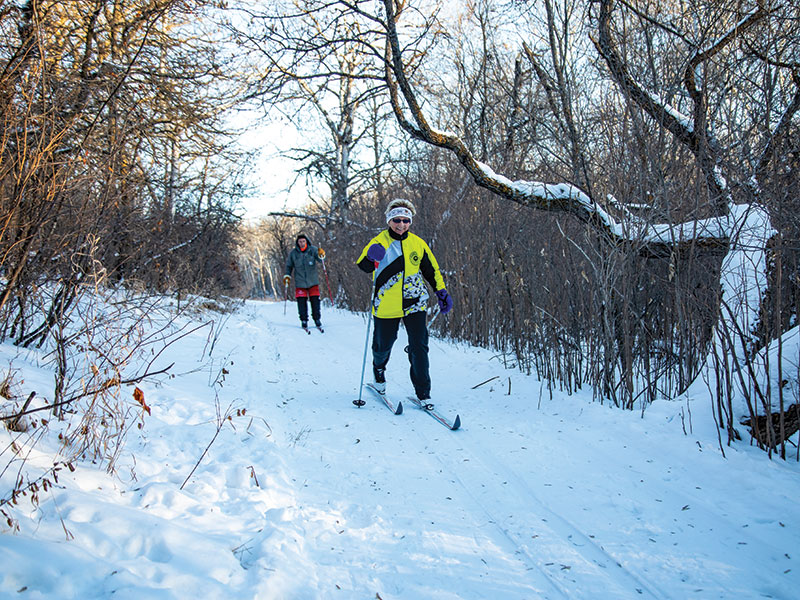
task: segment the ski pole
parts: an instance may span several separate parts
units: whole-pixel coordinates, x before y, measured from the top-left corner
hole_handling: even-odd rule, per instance
[[[326,264],[325,265],[325,260],[323,257],[322,261],[323,269],[325,276],[327,286],[330,300],[332,305],[333,305],[333,298],[331,292]]]
[[[375,275],[373,272],[373,285],[371,286],[370,301],[368,312],[368,318],[367,331],[365,341],[364,352],[362,364],[361,377],[359,388],[359,396],[357,400],[353,400],[353,403],[358,407],[364,406],[366,402],[362,399],[365,369],[371,324],[373,316],[372,310],[375,286]]]
[[[285,291],[284,310],[284,315],[286,315],[286,310],[288,299],[288,282],[285,281]]]

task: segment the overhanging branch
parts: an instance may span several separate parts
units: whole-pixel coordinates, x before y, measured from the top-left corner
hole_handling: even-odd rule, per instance
[[[476,160],[459,136],[453,133],[440,131],[431,126],[406,75],[396,24],[398,15],[394,12],[394,0],[385,0],[387,34],[385,65],[385,75],[395,116],[400,126],[414,137],[428,144],[448,150],[455,155],[477,185],[501,197],[521,205],[551,212],[569,213],[602,234],[613,243],[629,245],[648,256],[667,256],[674,252],[680,252],[690,247],[698,247],[714,252],[724,253],[729,246],[728,222],[725,216],[703,222],[699,227],[697,222],[674,225],[651,225],[635,220],[621,224],[585,191],[569,183],[554,184],[526,181],[513,181],[496,173],[487,165]],[[671,119],[674,129],[688,140],[692,135],[691,129],[674,116],[665,112],[665,119]],[[409,110],[413,123],[406,117],[404,107]],[[659,106],[650,98],[654,106]]]

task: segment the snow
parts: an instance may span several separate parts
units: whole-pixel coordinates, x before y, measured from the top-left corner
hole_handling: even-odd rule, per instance
[[[627,209],[638,205],[621,205],[614,197],[609,197],[609,203],[624,211],[627,217],[624,224],[619,222],[608,212],[579,188],[567,183],[549,184],[535,181],[517,180],[513,181],[495,172],[488,164],[477,162],[478,166],[486,178],[493,180],[507,187],[520,197],[538,198],[546,203],[560,202],[597,219],[609,233],[619,238],[648,243],[669,245],[678,242],[714,240],[730,236],[732,227],[740,226],[742,207],[733,204],[731,210],[735,213],[735,217],[723,216],[690,221],[674,224],[651,224],[629,213]]]
[[[497,173],[485,163],[477,162],[478,167],[487,179],[492,179],[511,189],[519,196],[538,198],[546,202],[565,201],[580,207],[583,212],[593,215],[601,221],[610,232],[619,237],[623,236],[623,229],[610,214],[579,188],[571,184],[566,183],[548,184],[536,181],[517,180],[513,181],[504,176]]]
[[[758,205],[731,205],[730,212],[732,246],[722,266],[722,284],[724,296],[730,303],[732,298],[737,304],[732,308],[738,313],[742,313],[737,318],[737,325],[744,331],[748,331],[757,320],[757,313],[761,298],[767,285],[766,277],[767,259],[766,250],[769,239],[777,233],[772,227],[766,210]]]
[[[660,108],[674,119],[688,133],[692,133],[694,130],[694,125],[691,119],[687,116],[683,114],[674,107],[660,98],[659,96],[647,90],[644,86],[637,84],[637,87],[645,94],[649,97],[652,103]]]
[[[115,476],[87,460],[73,472],[62,471],[58,485],[42,495],[38,510],[22,499],[14,512],[21,531],[0,536],[0,597],[48,599],[85,598],[433,599],[638,598],[795,598],[800,581],[800,468],[796,461],[772,460],[746,441],[720,451],[709,398],[699,393],[682,402],[658,402],[643,412],[627,412],[591,400],[590,390],[569,397],[516,370],[505,370],[493,352],[431,338],[433,400],[442,414],[462,416],[462,429],[452,433],[406,400],[404,413],[396,417],[365,391],[366,407],[355,408],[366,332],[365,317],[323,306],[326,333],[301,331],[293,305],[284,316],[283,303],[249,302],[232,315],[208,314],[223,326],[210,354],[208,328],[196,330],[165,350],[153,367],[175,363],[172,376],[140,385],[152,414],[143,414],[144,428],[130,433]],[[3,359],[25,374],[26,386],[53,384],[42,356],[2,345]],[[402,329],[387,373],[389,396],[400,401],[410,392]],[[218,414],[232,414],[203,456],[217,429]],[[44,438],[36,448],[56,452],[58,442]],[[2,448],[9,446],[9,431],[3,431]]]

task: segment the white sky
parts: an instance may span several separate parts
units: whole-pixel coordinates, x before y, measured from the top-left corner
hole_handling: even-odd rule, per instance
[[[280,155],[280,151],[285,151],[296,145],[299,135],[297,130],[286,118],[281,120],[251,128],[239,141],[245,148],[257,150],[260,156],[255,160],[256,167],[250,177],[257,188],[256,194],[241,204],[246,212],[245,219],[255,220],[265,216],[274,211],[299,208],[308,201],[308,192],[302,177],[295,182],[290,192],[288,188],[295,179],[298,163]]]

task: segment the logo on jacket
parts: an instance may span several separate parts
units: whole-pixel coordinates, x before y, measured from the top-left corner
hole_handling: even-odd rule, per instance
[[[414,251],[410,254],[409,259],[410,263],[415,266],[418,266],[421,260],[421,259],[417,251]]]

